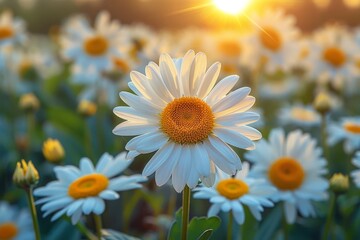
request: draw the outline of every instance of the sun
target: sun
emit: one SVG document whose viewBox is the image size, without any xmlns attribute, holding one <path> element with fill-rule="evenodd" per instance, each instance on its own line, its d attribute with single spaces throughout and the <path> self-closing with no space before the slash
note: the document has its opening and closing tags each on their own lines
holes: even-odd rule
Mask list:
<svg viewBox="0 0 360 240">
<path fill-rule="evenodd" d="M 213 0 L 214 5 L 221 10 L 226 13 L 230 14 L 235 15 L 242 11 L 244 9 L 245 9 L 251 0 Z"/>
</svg>

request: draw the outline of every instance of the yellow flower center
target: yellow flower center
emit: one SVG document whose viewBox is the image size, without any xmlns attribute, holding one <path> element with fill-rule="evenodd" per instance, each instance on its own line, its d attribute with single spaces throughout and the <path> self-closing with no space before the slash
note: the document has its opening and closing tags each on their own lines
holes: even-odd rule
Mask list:
<svg viewBox="0 0 360 240">
<path fill-rule="evenodd" d="M 268 175 L 271 182 L 278 188 L 282 190 L 294 190 L 300 187 L 303 181 L 305 173 L 301 165 L 294 159 L 290 157 L 283 157 L 276 160 L 270 167 Z"/>
<path fill-rule="evenodd" d="M 245 194 L 249 192 L 249 188 L 247 184 L 244 182 L 238 179 L 232 178 L 228 179 L 222 180 L 218 183 L 217 187 L 217 191 L 223 196 L 229 199 L 234 200 L 232 199 L 237 199 Z"/>
<path fill-rule="evenodd" d="M 119 58 L 114 58 L 113 60 L 114 66 L 115 64 L 116 69 L 120 70 L 124 72 L 129 72 L 130 70 L 129 64 L 126 61 L 126 60 Z"/>
<path fill-rule="evenodd" d="M 344 51 L 339 48 L 335 47 L 330 47 L 326 49 L 325 49 L 323 53 L 323 59 L 330 64 L 335 67 L 341 67 L 346 61 L 346 56 L 344 52 Z"/>
<path fill-rule="evenodd" d="M 76 180 L 69 186 L 68 193 L 72 198 L 76 199 L 89 197 L 94 196 L 96 196 L 108 187 L 109 182 L 108 178 L 101 174 L 94 173 L 92 174 L 86 175 Z"/>
<path fill-rule="evenodd" d="M 12 28 L 11 28 L 7 26 L 0 26 L 0 40 L 5 40 L 3 39 L 9 38 L 13 36 L 13 32 Z"/>
<path fill-rule="evenodd" d="M 104 54 L 107 50 L 109 46 L 108 41 L 107 39 L 102 36 L 94 36 L 85 40 L 84 45 L 84 49 L 86 53 L 92 56 L 100 56 Z"/>
<path fill-rule="evenodd" d="M 345 123 L 344 126 L 345 130 L 351 133 L 356 134 L 360 134 L 360 124 L 350 123 Z"/>
<path fill-rule="evenodd" d="M 220 52 L 227 56 L 234 57 L 238 56 L 241 54 L 242 50 L 242 48 L 239 42 L 231 39 L 227 40 L 225 40 L 221 41 L 218 45 Z"/>
<path fill-rule="evenodd" d="M 280 49 L 282 45 L 282 39 L 280 34 L 277 30 L 272 27 L 266 26 L 268 27 L 263 27 L 262 31 L 260 33 L 260 40 L 263 46 L 275 52 L 276 51 Z"/>
<path fill-rule="evenodd" d="M 311 111 L 310 110 L 299 107 L 296 107 L 292 109 L 291 114 L 293 118 L 299 120 L 308 122 L 310 121 L 314 121 L 316 119 L 316 115 Z"/>
<path fill-rule="evenodd" d="M 171 102 L 166 106 L 161 114 L 161 127 L 162 131 L 168 135 L 171 140 L 177 143 L 182 144 L 194 144 L 203 140 L 207 138 L 212 131 L 214 126 L 214 116 L 212 111 L 210 107 L 205 102 L 198 98 L 192 97 L 181 97 L 183 98 L 176 99 Z"/>
<path fill-rule="evenodd" d="M 227 74 L 236 74 L 240 71 L 236 68 L 237 67 L 231 64 L 223 64 L 222 67 L 222 71 Z"/>
<path fill-rule="evenodd" d="M 17 235 L 18 233 L 18 229 L 15 223 L 10 222 L 7 222 L 0 224 L 0 240 L 10 240 L 14 239 Z"/>
</svg>

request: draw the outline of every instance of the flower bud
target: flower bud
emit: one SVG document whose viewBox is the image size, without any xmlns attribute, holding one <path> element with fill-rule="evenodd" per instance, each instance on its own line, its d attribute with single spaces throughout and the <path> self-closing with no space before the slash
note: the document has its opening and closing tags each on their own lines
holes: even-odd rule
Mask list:
<svg viewBox="0 0 360 240">
<path fill-rule="evenodd" d="M 28 93 L 21 96 L 19 101 L 19 105 L 21 109 L 27 112 L 34 112 L 38 110 L 40 106 L 40 103 L 37 97 L 32 93 Z"/>
<path fill-rule="evenodd" d="M 57 163 L 63 159 L 65 155 L 65 153 L 63 147 L 59 141 L 55 139 L 52 139 L 50 138 L 43 143 L 43 146 L 42 151 L 44 156 L 48 161 L 53 163 Z"/>
<path fill-rule="evenodd" d="M 332 106 L 330 96 L 325 92 L 321 92 L 319 93 L 318 93 L 314 101 L 314 107 L 319 113 L 324 114 L 325 114 L 331 110 Z"/>
<path fill-rule="evenodd" d="M 24 159 L 20 162 L 22 163 L 18 162 L 15 170 L 13 176 L 13 182 L 19 187 L 24 188 L 28 188 L 33 186 L 37 184 L 39 180 L 39 176 L 38 172 L 30 160 L 27 164 Z"/>
<path fill-rule="evenodd" d="M 97 111 L 97 105 L 95 103 L 85 100 L 81 100 L 81 101 L 78 106 L 78 112 L 82 115 L 86 117 L 93 116 Z"/>
<path fill-rule="evenodd" d="M 330 180 L 330 187 L 334 192 L 339 194 L 344 193 L 349 189 L 349 179 L 347 175 L 344 175 L 340 173 L 337 173 L 333 175 Z"/>
</svg>

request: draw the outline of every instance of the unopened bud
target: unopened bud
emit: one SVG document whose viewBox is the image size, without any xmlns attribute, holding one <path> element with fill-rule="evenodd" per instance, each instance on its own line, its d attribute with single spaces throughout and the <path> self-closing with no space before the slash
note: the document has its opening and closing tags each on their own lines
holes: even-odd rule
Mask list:
<svg viewBox="0 0 360 240">
<path fill-rule="evenodd" d="M 340 173 L 337 173 L 333 175 L 330 180 L 330 187 L 335 193 L 339 193 L 340 194 L 346 192 L 349 188 L 349 177 Z"/>
<path fill-rule="evenodd" d="M 85 100 L 81 100 L 81 101 L 78 106 L 78 112 L 82 115 L 86 117 L 93 116 L 97 111 L 97 105 L 95 103 Z"/>
<path fill-rule="evenodd" d="M 27 164 L 23 159 L 20 164 L 18 161 L 15 171 L 13 175 L 13 181 L 18 187 L 27 188 L 28 188 L 37 184 L 39 180 L 39 176 L 38 172 L 30 160 Z"/>
<path fill-rule="evenodd" d="M 332 106 L 330 96 L 325 92 L 320 92 L 316 97 L 314 101 L 314 107 L 319 113 L 324 114 L 325 114 L 330 111 Z"/>
<path fill-rule="evenodd" d="M 59 141 L 55 139 L 47 139 L 43 144 L 43 146 L 42 151 L 44 156 L 48 161 L 53 163 L 57 163 L 63 159 L 65 155 L 65 153 L 63 147 Z"/>
<path fill-rule="evenodd" d="M 21 96 L 19 101 L 19 105 L 21 109 L 27 112 L 34 112 L 38 110 L 40 106 L 40 103 L 37 97 L 32 93 L 28 93 Z"/>
</svg>

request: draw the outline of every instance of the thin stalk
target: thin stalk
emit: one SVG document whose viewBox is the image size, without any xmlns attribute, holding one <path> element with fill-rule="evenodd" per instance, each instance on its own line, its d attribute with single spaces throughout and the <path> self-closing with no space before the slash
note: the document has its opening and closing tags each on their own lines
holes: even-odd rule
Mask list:
<svg viewBox="0 0 360 240">
<path fill-rule="evenodd" d="M 284 208 L 283 206 L 283 211 L 282 226 L 284 238 L 282 239 L 286 240 L 289 240 L 289 225 L 286 220 L 285 206 Z"/>
<path fill-rule="evenodd" d="M 229 211 L 229 217 L 227 229 L 227 240 L 232 240 L 233 220 L 233 216 L 232 211 Z"/>
<path fill-rule="evenodd" d="M 79 222 L 75 225 L 79 232 L 83 234 L 88 240 L 97 240 L 97 237 L 86 228 L 83 224 Z"/>
<path fill-rule="evenodd" d="M 100 215 L 98 215 L 94 214 L 94 216 L 93 214 L 96 228 L 96 233 L 99 240 L 103 239 L 102 238 L 102 220 Z"/>
<path fill-rule="evenodd" d="M 181 239 L 183 240 L 187 240 L 187 235 L 189 218 L 190 206 L 190 190 L 188 186 L 186 185 L 183 191 L 183 195 L 182 204 L 183 204 L 182 211 L 182 232 Z"/>
<path fill-rule="evenodd" d="M 33 226 L 36 240 L 40 240 L 41 238 L 40 234 L 39 225 L 37 217 L 37 213 L 36 211 L 35 204 L 32 192 L 32 187 L 25 189 L 25 190 L 27 197 L 28 202 L 28 206 L 30 210 L 32 218 Z"/>
<path fill-rule="evenodd" d="M 321 143 L 322 145 L 324 158 L 327 160 L 328 164 L 328 165 L 331 171 L 330 160 L 328 154 L 327 137 L 327 127 L 326 114 L 322 114 L 321 117 Z M 329 173 L 330 175 L 330 170 Z"/>
<path fill-rule="evenodd" d="M 322 240 L 328 240 L 328 235 L 329 237 L 331 227 L 333 220 L 333 218 L 335 207 L 337 196 L 335 193 L 331 193 L 330 197 L 330 201 L 329 206 L 328 213 L 325 225 L 324 232 L 323 237 L 322 235 Z"/>
</svg>

